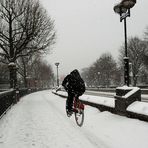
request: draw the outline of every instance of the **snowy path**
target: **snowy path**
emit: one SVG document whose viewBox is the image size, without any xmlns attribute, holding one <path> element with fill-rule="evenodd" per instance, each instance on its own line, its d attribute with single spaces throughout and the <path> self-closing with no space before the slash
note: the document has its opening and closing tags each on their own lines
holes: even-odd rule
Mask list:
<svg viewBox="0 0 148 148">
<path fill-rule="evenodd" d="M 124 148 L 148 148 L 148 143 L 147 139 L 148 135 L 148 123 L 137 120 L 119 116 L 118 115 L 114 115 L 108 112 L 103 112 L 101 113 L 97 110 L 86 105 L 85 114 L 85 119 L 83 127 L 78 127 L 75 122 L 74 117 L 68 118 L 65 114 L 65 99 L 56 96 L 49 91 L 43 91 L 28 95 L 22 98 L 20 102 L 11 108 L 11 109 L 0 121 L 0 148 L 63 148 Z"/>
</svg>

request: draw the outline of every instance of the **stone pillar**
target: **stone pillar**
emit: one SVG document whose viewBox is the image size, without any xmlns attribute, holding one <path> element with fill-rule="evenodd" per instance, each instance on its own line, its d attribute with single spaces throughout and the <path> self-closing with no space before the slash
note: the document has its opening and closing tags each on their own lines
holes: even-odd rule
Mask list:
<svg viewBox="0 0 148 148">
<path fill-rule="evenodd" d="M 126 109 L 129 105 L 135 101 L 141 101 L 141 92 L 140 88 L 136 87 L 132 87 L 124 86 L 125 87 L 120 87 L 116 88 L 115 103 L 115 108 L 117 113 L 126 114 Z"/>
</svg>

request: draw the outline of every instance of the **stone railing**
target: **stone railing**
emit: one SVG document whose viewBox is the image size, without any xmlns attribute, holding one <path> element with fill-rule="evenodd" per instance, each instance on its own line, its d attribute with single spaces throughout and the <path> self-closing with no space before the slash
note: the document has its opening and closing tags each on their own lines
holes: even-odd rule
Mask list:
<svg viewBox="0 0 148 148">
<path fill-rule="evenodd" d="M 84 104 L 92 106 L 97 108 L 101 111 L 107 111 L 120 115 L 127 116 L 127 117 L 139 119 L 144 121 L 148 121 L 148 103 L 144 102 L 141 102 L 141 90 L 138 88 L 117 88 L 115 98 L 99 97 L 100 96 L 83 95 L 79 98 Z M 67 93 L 63 91 L 59 91 L 57 92 L 53 90 L 52 92 L 55 94 L 65 98 L 67 97 Z"/>
</svg>

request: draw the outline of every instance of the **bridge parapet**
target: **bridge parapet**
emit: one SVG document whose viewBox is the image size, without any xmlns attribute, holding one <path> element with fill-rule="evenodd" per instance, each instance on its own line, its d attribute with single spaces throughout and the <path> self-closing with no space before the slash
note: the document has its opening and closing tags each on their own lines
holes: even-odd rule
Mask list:
<svg viewBox="0 0 148 148">
<path fill-rule="evenodd" d="M 115 103 L 115 108 L 117 112 L 122 114 L 126 114 L 126 108 L 132 103 L 136 101 L 141 101 L 141 92 L 140 88 L 136 87 L 132 87 L 122 86 L 124 87 L 120 87 L 116 88 Z"/>
</svg>

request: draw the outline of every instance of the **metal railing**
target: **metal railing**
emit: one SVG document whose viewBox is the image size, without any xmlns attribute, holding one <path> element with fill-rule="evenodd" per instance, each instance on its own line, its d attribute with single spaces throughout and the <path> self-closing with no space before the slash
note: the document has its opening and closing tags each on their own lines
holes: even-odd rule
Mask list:
<svg viewBox="0 0 148 148">
<path fill-rule="evenodd" d="M 0 95 L 0 116 L 14 103 L 15 99 L 14 95 L 15 97 L 15 91 L 13 90 L 9 90 L 7 91 L 1 92 Z"/>
<path fill-rule="evenodd" d="M 15 104 L 19 101 L 21 97 L 30 93 L 42 90 L 46 90 L 43 88 L 28 88 L 30 89 L 26 88 L 23 88 L 19 89 L 13 89 L 2 91 L 0 93 L 0 117 L 4 116 L 3 115 L 8 109 L 9 108 L 14 104 Z"/>
</svg>

